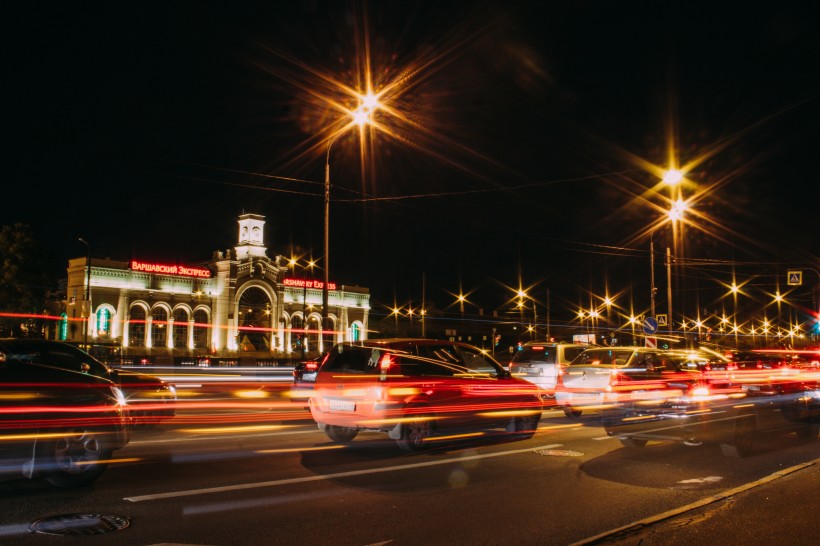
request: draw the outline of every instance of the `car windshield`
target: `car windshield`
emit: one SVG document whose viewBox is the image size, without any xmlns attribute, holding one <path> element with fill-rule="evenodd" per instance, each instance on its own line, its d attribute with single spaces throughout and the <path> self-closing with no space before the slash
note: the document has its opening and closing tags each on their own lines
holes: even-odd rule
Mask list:
<svg viewBox="0 0 820 546">
<path fill-rule="evenodd" d="M 0 351 L 6 360 L 45 365 L 56 367 L 69 370 L 88 373 L 92 375 L 104 377 L 110 373 L 109 368 L 88 354 L 73 346 L 66 344 L 45 344 L 34 342 L 30 343 L 24 342 L 17 342 L 10 344 L 0 344 Z"/>
<path fill-rule="evenodd" d="M 631 349 L 614 349 L 610 348 L 606 349 L 588 349 L 582 353 L 572 361 L 571 366 L 586 365 L 608 365 L 625 366 L 636 360 L 640 353 Z"/>
<path fill-rule="evenodd" d="M 533 362 L 540 362 L 552 364 L 556 362 L 556 347 L 552 346 L 537 345 L 535 346 L 524 346 L 513 356 L 512 363 Z"/>
</svg>

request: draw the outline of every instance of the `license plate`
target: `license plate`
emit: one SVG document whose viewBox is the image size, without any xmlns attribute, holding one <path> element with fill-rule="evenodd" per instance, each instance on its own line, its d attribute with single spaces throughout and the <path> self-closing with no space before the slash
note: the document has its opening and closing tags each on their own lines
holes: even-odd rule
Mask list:
<svg viewBox="0 0 820 546">
<path fill-rule="evenodd" d="M 602 398 L 602 393 L 572 393 L 572 400 L 597 400 Z"/>
<path fill-rule="evenodd" d="M 303 373 L 302 376 L 301 380 L 307 382 L 315 382 L 317 374 L 317 372 L 313 372 L 309 373 Z"/>
<path fill-rule="evenodd" d="M 528 375 L 541 375 L 541 369 L 539 368 L 521 368 L 521 373 Z"/>
<path fill-rule="evenodd" d="M 328 403 L 330 410 L 339 411 L 355 411 L 355 402 L 350 400 L 329 399 Z"/>
</svg>

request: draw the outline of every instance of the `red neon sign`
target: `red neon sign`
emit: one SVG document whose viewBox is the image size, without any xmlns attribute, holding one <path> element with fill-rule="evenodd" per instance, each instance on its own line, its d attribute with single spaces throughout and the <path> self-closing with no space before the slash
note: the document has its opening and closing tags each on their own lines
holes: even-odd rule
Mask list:
<svg viewBox="0 0 820 546">
<path fill-rule="evenodd" d="M 291 278 L 283 278 L 282 283 L 287 286 L 302 288 L 315 288 L 319 289 L 323 288 L 324 282 L 319 280 Z M 337 286 L 335 282 L 328 282 L 328 290 L 336 290 Z"/>
<path fill-rule="evenodd" d="M 134 271 L 141 271 L 151 273 L 155 273 L 185 276 L 203 278 L 210 278 L 211 274 L 210 270 L 204 268 L 192 267 L 177 265 L 169 265 L 141 262 L 133 259 L 130 264 L 130 269 Z"/>
</svg>

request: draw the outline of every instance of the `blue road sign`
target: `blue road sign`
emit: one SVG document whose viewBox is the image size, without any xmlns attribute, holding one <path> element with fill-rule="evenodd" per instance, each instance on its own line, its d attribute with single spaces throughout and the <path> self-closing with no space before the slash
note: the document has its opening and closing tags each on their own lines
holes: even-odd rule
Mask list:
<svg viewBox="0 0 820 546">
<path fill-rule="evenodd" d="M 643 323 L 643 332 L 648 335 L 651 335 L 657 332 L 658 328 L 658 324 L 657 320 L 653 317 L 647 317 Z"/>
</svg>

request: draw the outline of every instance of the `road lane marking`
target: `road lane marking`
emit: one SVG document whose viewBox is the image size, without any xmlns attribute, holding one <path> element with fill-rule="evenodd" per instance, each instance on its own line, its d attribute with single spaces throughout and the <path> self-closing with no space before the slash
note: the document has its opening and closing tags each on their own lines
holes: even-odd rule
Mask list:
<svg viewBox="0 0 820 546">
<path fill-rule="evenodd" d="M 201 441 L 214 441 L 214 437 L 206 435 L 196 435 L 198 436 L 168 438 L 164 439 L 129 441 L 128 446 L 138 445 L 159 444 L 180 442 Z M 283 431 L 271 433 L 232 435 L 221 436 L 220 439 L 226 440 L 229 439 L 237 439 L 260 438 L 275 436 L 315 433 L 318 429 L 312 428 L 309 430 Z"/>
<path fill-rule="evenodd" d="M 530 452 L 561 447 L 562 444 L 553 444 L 545 446 L 470 456 L 387 467 L 343 472 L 323 475 L 259 482 L 232 485 L 170 492 L 129 497 L 122 499 L 131 502 L 140 502 L 227 492 L 303 483 L 339 478 L 383 473 L 457 463 L 465 461 L 485 459 Z"/>
</svg>

